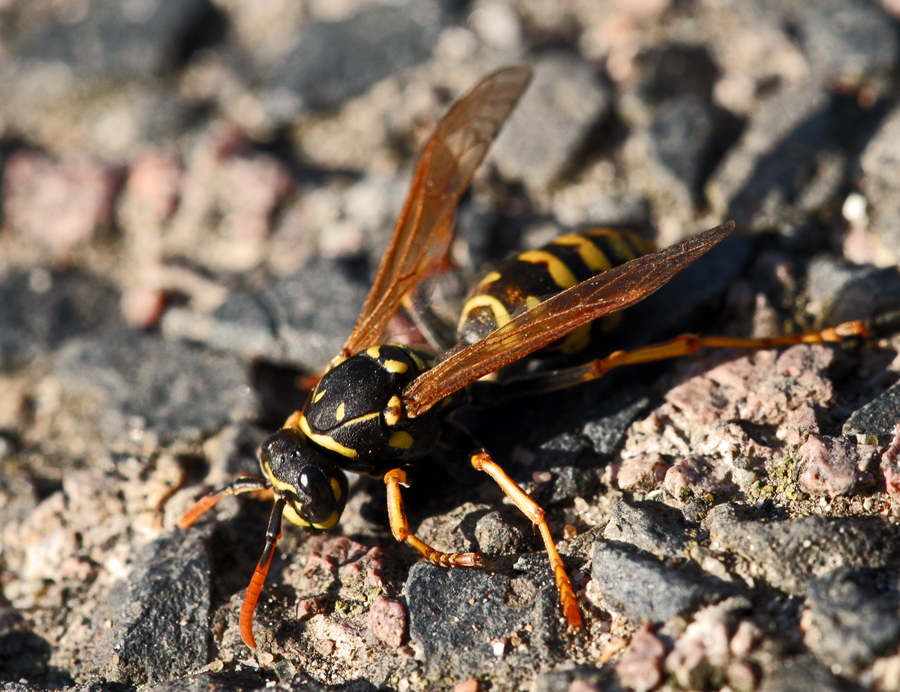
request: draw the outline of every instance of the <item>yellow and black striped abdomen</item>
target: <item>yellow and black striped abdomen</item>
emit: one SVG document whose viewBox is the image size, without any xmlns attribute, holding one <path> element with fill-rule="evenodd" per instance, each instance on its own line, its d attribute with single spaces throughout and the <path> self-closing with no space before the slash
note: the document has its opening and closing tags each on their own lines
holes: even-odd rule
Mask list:
<svg viewBox="0 0 900 692">
<path fill-rule="evenodd" d="M 533 307 L 549 297 L 616 266 L 653 251 L 652 244 L 632 231 L 603 228 L 594 228 L 578 234 L 567 234 L 538 249 L 524 252 L 504 262 L 478 282 L 473 288 L 464 306 L 457 331 L 460 343 L 475 343 L 508 322 L 513 317 Z M 585 347 L 590 340 L 590 325 L 585 325 L 545 349 L 566 353 L 573 353 Z M 613 328 L 620 318 L 618 312 L 603 320 L 604 328 Z"/>
</svg>

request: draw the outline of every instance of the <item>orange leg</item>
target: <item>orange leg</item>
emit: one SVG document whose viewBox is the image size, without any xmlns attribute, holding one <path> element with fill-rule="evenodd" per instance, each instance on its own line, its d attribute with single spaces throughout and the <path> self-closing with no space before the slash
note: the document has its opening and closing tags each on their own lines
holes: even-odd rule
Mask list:
<svg viewBox="0 0 900 692">
<path fill-rule="evenodd" d="M 177 524 L 179 528 L 186 529 L 190 527 L 204 514 L 211 509 L 222 499 L 227 496 L 268 489 L 270 485 L 268 481 L 262 478 L 240 477 L 224 488 L 210 493 L 199 500 L 181 516 Z"/>
<path fill-rule="evenodd" d="M 275 502 L 266 533 L 266 543 L 263 553 L 255 570 L 242 604 L 239 619 L 239 628 L 242 639 L 247 646 L 253 649 L 257 647 L 253 633 L 253 616 L 273 557 L 276 544 L 281 535 L 282 516 L 286 501 L 280 498 Z"/>
<path fill-rule="evenodd" d="M 729 348 L 757 350 L 789 346 L 806 343 L 836 343 L 852 337 L 871 338 L 874 331 L 882 331 L 868 321 L 852 321 L 824 330 L 760 339 L 721 337 L 702 337 L 692 334 L 681 335 L 669 341 L 625 352 L 617 351 L 604 358 L 595 360 L 581 366 L 530 376 L 513 379 L 503 385 L 505 395 L 530 395 L 564 388 L 599 378 L 611 370 L 619 367 L 690 355 L 703 348 Z"/>
<path fill-rule="evenodd" d="M 539 529 L 553 570 L 562 608 L 566 618 L 569 632 L 577 632 L 583 629 L 582 619 L 571 582 L 566 572 L 564 564 L 557 550 L 550 534 L 549 528 L 544 518 L 545 511 L 515 483 L 498 464 L 493 461 L 487 452 L 479 452 L 470 457 L 473 467 L 488 474 L 501 488 L 513 502 Z"/>
<path fill-rule="evenodd" d="M 410 532 L 408 523 L 403 506 L 400 490 L 401 485 L 407 486 L 406 472 L 399 468 L 389 471 L 384 478 L 387 489 L 387 500 L 389 519 L 392 532 L 397 541 L 406 542 L 417 550 L 427 559 L 439 565 L 450 567 L 474 567 L 479 568 L 485 566 L 481 557 L 478 553 L 443 553 L 426 544 Z"/>
</svg>

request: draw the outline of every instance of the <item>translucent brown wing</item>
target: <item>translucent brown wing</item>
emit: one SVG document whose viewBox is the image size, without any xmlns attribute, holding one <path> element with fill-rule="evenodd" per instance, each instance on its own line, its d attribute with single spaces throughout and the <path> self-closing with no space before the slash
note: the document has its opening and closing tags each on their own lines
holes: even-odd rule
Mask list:
<svg viewBox="0 0 900 692">
<path fill-rule="evenodd" d="M 641 257 L 592 278 L 554 296 L 512 320 L 480 341 L 462 349 L 415 379 L 403 392 L 402 399 L 407 415 L 413 417 L 422 414 L 445 397 L 482 377 L 503 367 L 549 344 L 580 326 L 607 314 L 623 309 L 647 297 L 725 238 L 733 230 L 734 222 L 728 222 L 661 251 Z"/>
<path fill-rule="evenodd" d="M 451 108 L 439 124 L 423 153 L 414 174 L 411 189 L 356 325 L 344 346 L 345 354 L 355 353 L 378 342 L 388 321 L 398 308 L 402 297 L 445 259 L 452 238 L 454 214 L 459 198 L 468 186 L 479 164 L 530 80 L 531 70 L 523 65 L 499 70 L 487 76 Z"/>
</svg>

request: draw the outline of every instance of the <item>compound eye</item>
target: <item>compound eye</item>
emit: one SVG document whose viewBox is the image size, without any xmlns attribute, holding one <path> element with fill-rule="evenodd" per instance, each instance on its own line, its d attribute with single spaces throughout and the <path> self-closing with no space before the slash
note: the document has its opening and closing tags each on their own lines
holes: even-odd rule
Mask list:
<svg viewBox="0 0 900 692">
<path fill-rule="evenodd" d="M 312 525 L 318 527 L 336 523 L 339 517 L 345 501 L 345 492 L 336 478 L 332 480 L 320 469 L 314 466 L 307 466 L 300 471 L 297 491 L 300 501 L 300 516 Z"/>
</svg>

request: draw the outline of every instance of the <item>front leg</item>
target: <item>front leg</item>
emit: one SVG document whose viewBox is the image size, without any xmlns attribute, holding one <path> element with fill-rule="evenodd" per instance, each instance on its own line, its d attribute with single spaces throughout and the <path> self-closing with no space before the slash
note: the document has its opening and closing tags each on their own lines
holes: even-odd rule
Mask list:
<svg viewBox="0 0 900 692">
<path fill-rule="evenodd" d="M 484 563 L 479 553 L 447 553 L 441 552 L 431 547 L 411 533 L 403 505 L 400 489 L 400 485 L 407 486 L 406 472 L 402 469 L 398 468 L 385 473 L 384 480 L 387 490 L 387 503 L 389 519 L 392 532 L 397 541 L 406 542 L 417 550 L 427 559 L 439 565 L 450 567 L 473 567 L 480 568 L 484 567 Z"/>
</svg>

